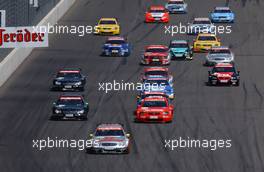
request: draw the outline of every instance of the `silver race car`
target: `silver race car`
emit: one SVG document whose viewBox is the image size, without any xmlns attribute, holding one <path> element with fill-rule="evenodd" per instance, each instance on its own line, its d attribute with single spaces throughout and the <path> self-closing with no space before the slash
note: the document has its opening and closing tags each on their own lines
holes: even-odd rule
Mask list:
<svg viewBox="0 0 264 172">
<path fill-rule="evenodd" d="M 206 56 L 205 66 L 212 66 L 219 63 L 234 63 L 234 55 L 232 51 L 231 51 L 229 47 L 221 46 L 217 46 L 219 47 L 212 47 L 212 48 L 208 53 Z"/>
<path fill-rule="evenodd" d="M 127 154 L 129 153 L 130 145 L 130 134 L 127 134 L 124 130 L 121 124 L 100 124 L 96 129 L 95 133 L 90 135 L 93 143 L 91 147 L 86 149 L 88 153 L 122 153 Z"/>
</svg>

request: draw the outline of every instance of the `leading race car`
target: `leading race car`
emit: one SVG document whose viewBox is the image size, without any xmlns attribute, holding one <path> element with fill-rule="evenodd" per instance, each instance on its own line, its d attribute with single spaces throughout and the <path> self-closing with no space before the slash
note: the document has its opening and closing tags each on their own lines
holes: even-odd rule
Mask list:
<svg viewBox="0 0 264 172">
<path fill-rule="evenodd" d="M 141 60 L 141 64 L 146 65 L 169 65 L 171 61 L 171 57 L 169 52 L 169 48 L 167 46 L 161 45 L 149 45 L 151 46 L 147 46 Z"/>
<path fill-rule="evenodd" d="M 152 97 L 147 97 L 142 100 L 140 105 L 138 105 L 136 110 L 135 113 L 135 121 L 138 122 L 171 122 L 173 118 L 173 109 L 174 109 L 173 105 L 169 103 L 168 99 L 162 96 L 154 96 Z"/>
<path fill-rule="evenodd" d="M 64 68 L 66 69 L 59 70 L 56 76 L 53 80 L 53 85 L 52 89 L 55 90 L 69 91 L 70 90 L 77 91 L 75 90 L 82 91 L 83 91 L 86 83 L 86 78 L 85 76 L 81 74 L 81 69 L 75 68 Z"/>
<path fill-rule="evenodd" d="M 65 94 L 61 96 L 60 96 L 58 100 L 57 101 L 53 103 L 53 107 L 52 110 L 53 114 L 51 117 L 52 120 L 68 120 L 66 119 L 73 120 L 87 120 L 87 116 L 89 109 L 89 105 L 84 99 L 81 95 L 77 94 Z"/>
<path fill-rule="evenodd" d="M 172 40 L 170 43 L 169 47 L 170 51 L 171 57 L 172 60 L 177 59 L 183 59 L 192 60 L 193 58 L 193 47 L 189 45 L 188 41 L 184 40 Z"/>
<path fill-rule="evenodd" d="M 151 6 L 145 14 L 145 22 L 148 23 L 152 23 L 156 22 L 167 23 L 169 22 L 169 12 L 164 8 L 166 7 L 160 6 Z"/>
<path fill-rule="evenodd" d="M 89 135 L 91 138 L 93 143 L 91 147 L 86 149 L 88 153 L 124 153 L 126 154 L 129 153 L 130 149 L 130 134 L 126 133 L 124 130 L 123 126 L 120 124 L 101 124 L 99 125 L 98 125 L 94 133 Z"/>
<path fill-rule="evenodd" d="M 121 37 L 112 37 L 108 38 L 103 47 L 103 50 L 102 55 L 107 56 L 129 56 L 131 52 L 131 47 L 130 45 L 125 38 Z"/>
<path fill-rule="evenodd" d="M 234 56 L 233 52 L 231 52 L 230 48 L 225 46 L 221 46 L 217 47 L 213 47 L 211 48 L 206 56 L 205 66 L 210 66 L 214 65 L 218 63 L 234 63 Z"/>
<path fill-rule="evenodd" d="M 149 78 L 167 78 L 167 79 L 171 86 L 172 84 L 173 86 L 173 76 L 169 73 L 169 69 L 164 67 L 149 67 L 144 69 L 144 73 L 142 74 L 141 78 L 143 82 Z"/>
<path fill-rule="evenodd" d="M 213 23 L 233 23 L 235 19 L 235 14 L 231 11 L 229 7 L 215 7 L 214 11 L 210 13 L 210 18 Z"/>
<path fill-rule="evenodd" d="M 216 36 L 217 35 L 211 34 L 198 34 L 198 35 L 194 41 L 193 47 L 193 51 L 196 52 L 208 52 L 213 46 L 217 47 L 215 46 L 221 46 L 220 38 L 219 40 Z"/>
<path fill-rule="evenodd" d="M 174 90 L 173 88 L 168 81 L 167 78 L 149 78 L 143 82 L 142 89 L 138 91 L 140 91 L 142 93 L 147 91 L 148 92 L 162 92 L 166 94 L 170 99 L 174 99 Z"/>
<path fill-rule="evenodd" d="M 208 71 L 208 84 L 210 85 L 227 84 L 232 85 L 239 86 L 240 80 L 240 71 L 237 71 L 234 65 L 232 64 L 223 63 L 219 63 L 214 66 L 211 71 Z"/>
<path fill-rule="evenodd" d="M 118 22 L 116 18 L 101 18 L 98 23 L 95 27 L 95 30 L 94 34 L 101 35 L 119 35 L 120 33 L 120 24 L 119 26 Z"/>
<path fill-rule="evenodd" d="M 171 13 L 187 13 L 187 3 L 183 0 L 170 0 L 166 3 L 165 8 Z"/>
<path fill-rule="evenodd" d="M 187 34 L 194 35 L 201 33 L 215 33 L 215 27 L 211 22 L 209 18 L 194 18 L 194 20 L 188 27 L 188 29 Z"/>
</svg>

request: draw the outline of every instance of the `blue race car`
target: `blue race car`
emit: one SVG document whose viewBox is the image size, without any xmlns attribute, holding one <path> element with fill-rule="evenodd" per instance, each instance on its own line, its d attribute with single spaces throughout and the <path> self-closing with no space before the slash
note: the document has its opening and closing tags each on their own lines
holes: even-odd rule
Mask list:
<svg viewBox="0 0 264 172">
<path fill-rule="evenodd" d="M 141 94 L 147 91 L 148 92 L 162 92 L 166 94 L 169 98 L 170 99 L 174 99 L 174 90 L 173 88 L 168 81 L 167 78 L 154 78 L 146 80 L 143 82 L 143 86 L 142 90 L 139 90 Z"/>
<path fill-rule="evenodd" d="M 191 45 L 190 47 L 188 41 L 184 40 L 172 40 L 170 43 L 169 47 L 170 49 L 171 58 L 174 59 L 180 59 L 178 58 L 192 60 L 193 58 L 193 51 Z"/>
<path fill-rule="evenodd" d="M 169 0 L 168 3 L 165 4 L 165 8 L 170 12 L 168 13 L 187 13 L 187 3 L 184 2 L 184 0 Z"/>
<path fill-rule="evenodd" d="M 210 16 L 211 22 L 216 23 L 233 23 L 235 19 L 235 14 L 231 11 L 229 7 L 215 7 L 214 11 L 210 13 Z"/>
<path fill-rule="evenodd" d="M 119 37 L 109 37 L 107 41 L 105 43 L 103 47 L 103 50 L 102 55 L 107 56 L 125 56 L 125 57 L 130 55 L 131 51 L 131 47 L 130 45 L 125 38 Z"/>
</svg>

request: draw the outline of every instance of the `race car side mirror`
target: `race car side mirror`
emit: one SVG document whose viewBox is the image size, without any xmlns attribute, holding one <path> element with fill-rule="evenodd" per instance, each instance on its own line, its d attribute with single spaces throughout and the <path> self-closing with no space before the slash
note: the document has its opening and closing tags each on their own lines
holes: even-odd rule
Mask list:
<svg viewBox="0 0 264 172">
<path fill-rule="evenodd" d="M 140 99 L 140 96 L 137 96 L 137 99 Z"/>
<path fill-rule="evenodd" d="M 93 137 L 93 134 L 89 134 L 90 137 Z"/>
<path fill-rule="evenodd" d="M 211 75 L 211 71 L 208 71 L 208 75 Z"/>
<path fill-rule="evenodd" d="M 53 103 L 54 107 L 56 104 L 54 101 Z"/>
<path fill-rule="evenodd" d="M 130 135 L 129 132 L 128 134 L 127 132 L 126 137 L 128 137 L 129 139 Z"/>
</svg>

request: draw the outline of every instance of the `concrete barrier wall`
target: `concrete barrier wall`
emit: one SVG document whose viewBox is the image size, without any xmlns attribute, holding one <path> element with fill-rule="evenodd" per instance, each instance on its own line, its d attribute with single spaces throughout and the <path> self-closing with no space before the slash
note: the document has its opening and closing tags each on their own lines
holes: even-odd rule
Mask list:
<svg viewBox="0 0 264 172">
<path fill-rule="evenodd" d="M 0 64 L 0 87 L 1 87 L 22 63 L 30 54 L 34 48 L 16 48 L 10 52 Z M 38 26 L 43 26 L 48 24 L 53 25 L 64 15 L 73 4 L 76 0 L 61 0 L 39 23 Z"/>
</svg>

